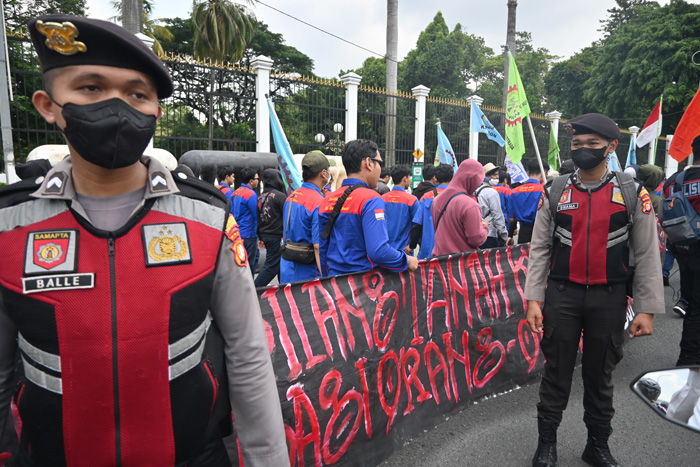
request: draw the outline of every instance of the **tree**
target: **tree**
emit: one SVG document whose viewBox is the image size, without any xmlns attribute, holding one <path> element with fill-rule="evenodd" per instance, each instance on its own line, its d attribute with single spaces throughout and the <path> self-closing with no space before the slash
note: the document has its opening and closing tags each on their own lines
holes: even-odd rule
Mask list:
<svg viewBox="0 0 700 467">
<path fill-rule="evenodd" d="M 559 110 L 567 118 L 591 112 L 594 110 L 584 97 L 585 83 L 595 71 L 597 58 L 601 51 L 601 46 L 592 45 L 575 54 L 567 60 L 554 64 L 544 79 L 545 92 L 548 108 Z"/>
<path fill-rule="evenodd" d="M 123 0 L 120 2 L 121 8 L 121 18 L 123 27 L 127 30 L 133 33 L 142 33 L 144 28 L 143 20 L 144 10 L 142 0 Z"/>
<path fill-rule="evenodd" d="M 602 28 L 598 29 L 604 33 L 604 39 L 610 35 L 623 25 L 628 23 L 638 15 L 638 7 L 643 6 L 652 6 L 659 7 L 658 3 L 654 1 L 644 0 L 615 0 L 617 6 L 607 10 L 609 17 L 600 21 Z"/>
<path fill-rule="evenodd" d="M 207 58 L 221 62 L 227 61 L 236 62 L 242 57 L 247 44 L 252 38 L 254 31 L 250 13 L 244 7 L 229 0 L 208 0 L 195 4 L 192 14 L 192 21 L 194 28 L 194 54 L 200 58 Z"/>
<path fill-rule="evenodd" d="M 40 15 L 51 14 L 65 14 L 81 16 L 85 16 L 86 12 L 86 0 L 3 0 L 6 24 L 9 29 L 16 30 L 26 27 L 28 22 L 33 18 Z"/>
<path fill-rule="evenodd" d="M 153 40 L 152 50 L 159 56 L 164 55 L 164 50 L 163 43 L 174 41 L 174 36 L 166 26 L 158 24 L 161 20 L 155 20 L 151 18 L 153 4 L 153 0 L 143 0 L 139 2 L 141 14 L 141 20 L 140 25 L 136 25 L 132 17 L 133 11 L 127 14 L 125 8 L 135 8 L 133 3 L 129 4 L 124 0 L 117 0 L 112 2 L 112 6 L 120 15 L 110 19 L 115 20 L 122 18 L 122 23 L 126 29 L 132 31 L 126 25 L 126 21 L 130 21 L 130 28 L 140 27 L 139 31 Z"/>
<path fill-rule="evenodd" d="M 467 93 L 461 70 L 465 58 L 464 37 L 460 24 L 456 25 L 454 30 L 450 32 L 441 12 L 438 12 L 433 20 L 419 36 L 416 47 L 409 52 L 403 62 L 404 66 L 399 71 L 399 84 L 402 89 L 410 89 L 421 84 L 431 88 L 431 96 L 449 98 L 465 98 Z"/>
<path fill-rule="evenodd" d="M 683 111 L 698 88 L 698 68 L 691 61 L 692 54 L 700 49 L 700 6 L 688 3 L 682 0 L 672 0 L 668 5 L 661 7 L 655 5 L 638 7 L 636 16 L 610 34 L 604 41 L 590 77 L 585 83 L 584 100 L 589 103 L 591 108 L 610 116 L 623 126 L 635 124 L 641 126 L 658 100 L 660 95 L 664 95 L 663 109 L 664 117 L 663 124 L 665 131 L 672 132 L 680 119 Z"/>
</svg>

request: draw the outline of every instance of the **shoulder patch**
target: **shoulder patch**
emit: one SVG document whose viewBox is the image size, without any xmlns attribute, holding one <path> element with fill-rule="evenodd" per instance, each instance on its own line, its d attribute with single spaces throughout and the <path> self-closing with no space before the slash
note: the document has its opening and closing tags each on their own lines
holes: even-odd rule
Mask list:
<svg viewBox="0 0 700 467">
<path fill-rule="evenodd" d="M 229 214 L 225 230 L 225 234 L 233 243 L 231 249 L 233 252 L 236 264 L 240 267 L 245 267 L 247 263 L 248 259 L 246 250 L 239 232 L 238 226 L 233 215 Z"/>
<path fill-rule="evenodd" d="M 544 192 L 543 191 L 538 202 L 537 210 L 541 209 L 541 207 L 542 207 L 546 196 Z M 562 197 L 564 196 L 563 194 Z"/>
<path fill-rule="evenodd" d="M 642 212 L 646 214 L 650 214 L 653 210 L 652 204 L 650 198 L 650 197 L 646 188 L 642 188 L 639 193 L 639 197 L 642 202 Z"/>
</svg>

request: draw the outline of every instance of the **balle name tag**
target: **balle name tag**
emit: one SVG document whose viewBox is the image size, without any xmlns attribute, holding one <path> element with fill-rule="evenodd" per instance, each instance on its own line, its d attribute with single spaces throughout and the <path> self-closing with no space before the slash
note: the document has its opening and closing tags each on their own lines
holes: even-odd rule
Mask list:
<svg viewBox="0 0 700 467">
<path fill-rule="evenodd" d="M 81 274 L 55 275 L 40 276 L 25 278 L 22 279 L 23 285 L 23 293 L 26 294 L 50 291 L 94 288 L 94 273 L 83 273 Z"/>
</svg>

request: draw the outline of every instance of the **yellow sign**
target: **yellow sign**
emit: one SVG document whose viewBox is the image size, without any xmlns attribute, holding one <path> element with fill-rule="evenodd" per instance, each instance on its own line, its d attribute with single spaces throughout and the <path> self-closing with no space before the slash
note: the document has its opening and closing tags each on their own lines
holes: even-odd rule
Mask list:
<svg viewBox="0 0 700 467">
<path fill-rule="evenodd" d="M 413 156 L 417 159 L 419 159 L 423 156 L 423 152 L 418 148 L 413 152 Z"/>
</svg>

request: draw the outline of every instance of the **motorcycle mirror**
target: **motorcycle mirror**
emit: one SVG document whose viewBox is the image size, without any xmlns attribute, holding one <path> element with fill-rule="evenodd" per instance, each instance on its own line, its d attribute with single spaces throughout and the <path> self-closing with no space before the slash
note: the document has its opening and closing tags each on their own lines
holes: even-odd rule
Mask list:
<svg viewBox="0 0 700 467">
<path fill-rule="evenodd" d="M 664 419 L 688 429 L 700 432 L 700 365 L 685 367 L 678 367 L 642 373 L 630 383 L 630 388 L 650 407 Z"/>
</svg>

